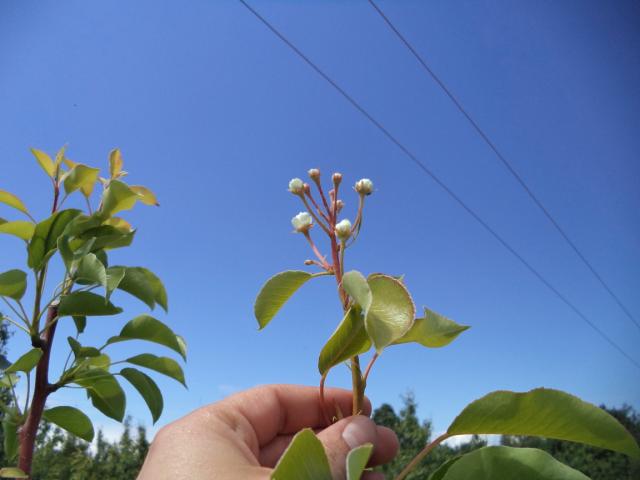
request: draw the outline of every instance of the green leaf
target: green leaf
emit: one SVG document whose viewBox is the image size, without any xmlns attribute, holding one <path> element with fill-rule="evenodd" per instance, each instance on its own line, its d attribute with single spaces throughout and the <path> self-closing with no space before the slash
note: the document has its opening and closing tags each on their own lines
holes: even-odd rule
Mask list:
<svg viewBox="0 0 640 480">
<path fill-rule="evenodd" d="M 137 369 L 129 368 L 125 368 L 120 371 L 122 376 L 130 382 L 134 388 L 138 391 L 145 401 L 152 415 L 154 424 L 161 416 L 163 409 L 163 399 L 161 391 L 153 380 L 147 375 Z"/>
<path fill-rule="evenodd" d="M 379 354 L 387 346 L 400 338 L 410 329 L 415 317 L 415 307 L 410 295 L 402 283 L 394 277 L 381 274 L 370 275 L 368 281 L 372 296 L 372 302 L 365 315 L 365 328 Z"/>
<path fill-rule="evenodd" d="M 161 357 L 148 353 L 146 354 L 141 354 L 127 359 L 126 361 L 135 365 L 147 368 L 168 376 L 176 380 L 186 387 L 186 385 L 183 371 L 179 364 L 173 359 L 166 357 Z"/>
<path fill-rule="evenodd" d="M 20 378 L 17 374 L 13 373 L 4 373 L 0 379 L 0 386 L 7 388 L 15 387 L 18 383 L 20 379 Z"/>
<path fill-rule="evenodd" d="M 369 308 L 372 302 L 372 292 L 366 279 L 360 272 L 353 270 L 355 271 L 350 271 L 344 274 L 342 281 L 342 285 L 345 291 L 356 303 L 362 307 L 362 310 L 366 312 Z"/>
<path fill-rule="evenodd" d="M 26 291 L 27 283 L 27 276 L 25 272 L 17 269 L 14 269 L 0 274 L 0 296 L 9 297 L 15 300 L 20 300 Z"/>
<path fill-rule="evenodd" d="M 332 477 L 328 460 L 323 445 L 311 429 L 304 429 L 295 435 L 278 462 L 271 476 L 271 480 L 331 480 Z"/>
<path fill-rule="evenodd" d="M 603 410 L 574 396 L 558 390 L 539 388 L 523 393 L 504 391 L 493 392 L 471 403 L 461 412 L 446 432 L 451 435 L 470 434 L 498 434 L 539 436 L 582 443 L 623 453 L 635 458 L 640 458 L 640 448 L 630 433 L 613 417 Z"/>
<path fill-rule="evenodd" d="M 153 206 L 159 206 L 156 195 L 152 191 L 146 187 L 137 185 L 133 185 L 129 187 L 133 191 L 139 196 L 139 199 L 143 204 Z"/>
<path fill-rule="evenodd" d="M 81 411 L 73 407 L 67 406 L 59 406 L 45 410 L 43 414 L 44 419 L 55 424 L 61 428 L 82 439 L 88 442 L 92 442 L 94 435 L 94 429 L 91 420 Z"/>
<path fill-rule="evenodd" d="M 31 269 L 40 270 L 57 248 L 58 239 L 63 233 L 68 224 L 81 213 L 79 210 L 63 210 L 57 212 L 47 219 L 41 222 L 36 225 L 34 234 L 28 246 L 28 264 Z"/>
<path fill-rule="evenodd" d="M 256 299 L 254 307 L 254 313 L 261 330 L 265 327 L 288 300 L 298 289 L 312 277 L 312 274 L 304 271 L 284 271 L 270 278 L 262 287 Z"/>
<path fill-rule="evenodd" d="M 95 238 L 93 246 L 93 250 L 106 249 L 112 249 L 124 247 L 131 245 L 136 232 L 134 231 L 124 231 L 120 228 L 109 225 L 103 225 L 86 230 L 78 237 L 82 239 Z"/>
<path fill-rule="evenodd" d="M 31 371 L 38 363 L 43 353 L 41 349 L 37 348 L 34 348 L 29 351 L 23 355 L 17 360 L 9 367 L 5 370 L 5 374 L 12 373 L 20 371 L 27 373 Z"/>
<path fill-rule="evenodd" d="M 178 339 L 176 335 L 170 328 L 160 321 L 148 315 L 140 315 L 129 322 L 125 325 L 118 336 L 111 337 L 107 342 L 107 345 L 128 340 L 144 340 L 163 345 L 177 352 L 186 360 L 186 355 L 185 346 Z"/>
<path fill-rule="evenodd" d="M 79 334 L 83 333 L 86 327 L 86 316 L 73 315 L 73 320 L 76 327 L 78 334 Z"/>
<path fill-rule="evenodd" d="M 353 306 L 347 312 L 342 320 L 321 351 L 318 362 L 318 368 L 322 376 L 334 366 L 354 356 L 368 351 L 371 346 L 371 343 L 364 326 L 364 321 L 361 310 L 359 306 Z"/>
<path fill-rule="evenodd" d="M 109 299 L 112 293 L 120 284 L 126 273 L 126 269 L 123 267 L 111 267 L 106 270 L 107 279 L 106 286 L 106 298 Z"/>
<path fill-rule="evenodd" d="M 107 290 L 107 275 L 105 267 L 98 259 L 95 254 L 88 253 L 79 260 L 74 276 L 78 283 L 89 284 L 97 284 L 103 286 Z"/>
<path fill-rule="evenodd" d="M 56 171 L 56 167 L 53 161 L 50 156 L 46 153 L 40 150 L 33 148 L 30 149 L 41 167 L 49 177 L 53 179 L 55 176 Z"/>
<path fill-rule="evenodd" d="M 0 469 L 0 478 L 28 479 L 30 477 L 20 469 L 16 467 L 5 467 Z"/>
<path fill-rule="evenodd" d="M 158 304 L 167 312 L 168 309 L 166 289 L 158 277 L 149 270 L 142 267 L 119 267 L 125 269 L 125 273 L 118 286 L 118 288 L 134 296 L 146 304 L 152 309 Z"/>
<path fill-rule="evenodd" d="M 502 480 L 590 480 L 587 476 L 582 473 L 567 466 L 556 460 L 549 454 L 541 450 L 529 448 L 517 448 L 501 446 L 493 446 L 479 449 L 460 457 L 454 463 L 448 463 L 443 466 L 446 470 L 443 476 L 434 478 L 442 478 L 442 480 L 494 480 L 498 478 Z"/>
<path fill-rule="evenodd" d="M 16 196 L 4 190 L 0 190 L 0 203 L 3 203 L 20 211 L 28 215 L 28 211 L 26 207 L 22 201 Z"/>
<path fill-rule="evenodd" d="M 410 330 L 402 337 L 393 343 L 398 344 L 410 342 L 415 342 L 431 348 L 439 348 L 447 345 L 457 338 L 460 333 L 470 328 L 469 326 L 461 325 L 425 307 L 424 312 L 424 318 L 417 318 Z"/>
<path fill-rule="evenodd" d="M 72 337 L 67 337 L 68 342 L 73 352 L 76 359 L 88 358 L 89 357 L 97 357 L 101 355 L 101 351 L 94 347 L 83 347 L 77 340 Z"/>
<path fill-rule="evenodd" d="M 138 194 L 132 190 L 128 185 L 118 180 L 111 180 L 108 187 L 105 190 L 102 199 L 102 206 L 99 213 L 105 218 L 110 217 L 121 211 L 131 209 L 139 198 Z"/>
<path fill-rule="evenodd" d="M 435 471 L 428 477 L 428 480 L 442 480 L 449 469 L 455 463 L 463 457 L 458 456 L 448 460 L 444 463 Z"/>
<path fill-rule="evenodd" d="M 116 148 L 111 151 L 109 155 L 109 168 L 111 180 L 117 178 L 122 173 L 123 162 L 120 150 Z"/>
<path fill-rule="evenodd" d="M 15 221 L 7 222 L 1 219 L 0 220 L 0 233 L 12 235 L 17 237 L 23 240 L 28 241 L 32 238 L 35 230 L 35 224 L 29 221 Z"/>
<path fill-rule="evenodd" d="M 4 438 L 3 441 L 5 459 L 11 461 L 16 457 L 18 449 L 18 434 L 17 436 L 18 425 L 14 418 L 6 415 L 2 422 L 2 426 Z"/>
<path fill-rule="evenodd" d="M 102 370 L 96 369 L 85 372 L 81 377 L 74 379 L 74 382 L 86 389 L 94 407 L 107 416 L 121 422 L 124 417 L 126 402 L 126 398 L 124 392 L 115 377 Z"/>
<path fill-rule="evenodd" d="M 360 480 L 363 473 L 372 454 L 373 446 L 370 442 L 351 450 L 346 457 L 346 464 L 347 480 Z"/>
<path fill-rule="evenodd" d="M 66 194 L 69 194 L 79 189 L 80 189 L 87 198 L 91 195 L 99 174 L 99 169 L 89 167 L 78 163 L 73 166 L 63 177 L 64 187 Z"/>
<path fill-rule="evenodd" d="M 113 305 L 110 301 L 107 301 L 105 297 L 90 292 L 82 291 L 77 291 L 61 297 L 58 309 L 58 314 L 60 317 L 67 316 L 98 316 L 113 315 L 121 313 L 122 309 Z"/>
</svg>

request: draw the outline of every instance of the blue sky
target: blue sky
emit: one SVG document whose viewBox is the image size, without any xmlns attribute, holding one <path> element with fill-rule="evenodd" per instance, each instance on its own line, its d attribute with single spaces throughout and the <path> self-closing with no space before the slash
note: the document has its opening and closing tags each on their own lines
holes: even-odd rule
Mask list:
<svg viewBox="0 0 640 480">
<path fill-rule="evenodd" d="M 308 284 L 264 331 L 258 333 L 251 307 L 262 282 L 278 271 L 300 267 L 309 255 L 304 239 L 291 233 L 290 218 L 302 208 L 286 190 L 288 180 L 312 167 L 343 172 L 347 185 L 364 176 L 373 179 L 377 190 L 368 203 L 363 233 L 347 259 L 347 268 L 403 274 L 418 306 L 427 306 L 473 328 L 447 349 L 429 350 L 416 346 L 389 349 L 374 367 L 368 392 L 374 403 L 400 404 L 400 394 L 414 390 L 422 416 L 433 419 L 435 431 L 444 430 L 464 404 L 494 389 L 526 390 L 540 385 L 567 390 L 595 403 L 640 405 L 639 371 L 591 330 L 381 134 L 237 2 L 13 1 L 0 3 L 0 188 L 15 192 L 43 219 L 49 202 L 49 185 L 27 149 L 32 146 L 52 152 L 67 142 L 69 159 L 104 166 L 110 148 L 121 147 L 131 182 L 149 185 L 160 197 L 160 208 L 138 208 L 126 217 L 139 229 L 133 248 L 112 254 L 113 262 L 147 266 L 162 276 L 169 293 L 170 313 L 154 312 L 188 340 L 187 391 L 171 380 L 157 379 L 167 396 L 161 425 L 236 390 L 267 382 L 317 384 L 316 355 L 342 316 L 330 277 Z M 640 150 L 640 7 L 633 1 L 446 2 L 386 1 L 379 3 L 467 107 L 636 317 L 640 317 L 640 168 L 637 161 Z M 512 178 L 366 2 L 282 2 L 252 2 L 269 19 L 381 121 L 562 292 L 636 359 L 640 335 Z M 130 318 L 146 311 L 143 305 L 123 295 L 114 298 L 127 312 L 116 319 L 91 319 L 85 344 L 98 344 Z M 8 236 L 1 239 L 0 272 L 23 265 L 24 247 Z M 128 413 L 148 425 L 151 420 L 142 401 L 131 390 Z M 63 325 L 54 355 L 54 369 L 64 362 L 69 325 Z M 78 392 L 61 392 L 51 403 L 88 405 Z M 329 385 L 348 386 L 347 369 L 338 367 L 329 378 Z M 145 344 L 114 348 L 114 359 L 142 351 Z M 357 197 L 346 194 L 346 215 L 353 217 Z M 95 423 L 114 430 L 114 423 L 95 411 Z M 18 334 L 11 354 L 22 349 Z M 14 214 L 0 206 L 0 217 Z"/>
</svg>

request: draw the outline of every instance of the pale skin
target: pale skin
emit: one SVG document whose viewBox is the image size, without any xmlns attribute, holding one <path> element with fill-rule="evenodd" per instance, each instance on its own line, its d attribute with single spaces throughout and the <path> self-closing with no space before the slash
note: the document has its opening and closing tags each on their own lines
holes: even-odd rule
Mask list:
<svg viewBox="0 0 640 480">
<path fill-rule="evenodd" d="M 323 444 L 329 458 L 333 479 L 345 480 L 345 459 L 348 451 L 366 442 L 375 445 L 369 466 L 384 464 L 393 459 L 398 449 L 398 441 L 394 432 L 385 427 L 377 426 L 369 419 L 372 404 L 365 398 L 362 415 L 345 418 L 327 426 L 317 388 L 291 385 L 269 385 L 251 389 L 231 396 L 226 399 L 199 409 L 161 429 L 154 439 L 138 480 L 269 480 L 273 468 L 296 432 L 304 428 L 313 428 Z M 349 412 L 352 405 L 352 391 L 332 388 L 325 390 L 325 404 L 343 412 Z M 380 480 L 384 478 L 380 473 L 366 472 L 362 480 Z"/>
</svg>

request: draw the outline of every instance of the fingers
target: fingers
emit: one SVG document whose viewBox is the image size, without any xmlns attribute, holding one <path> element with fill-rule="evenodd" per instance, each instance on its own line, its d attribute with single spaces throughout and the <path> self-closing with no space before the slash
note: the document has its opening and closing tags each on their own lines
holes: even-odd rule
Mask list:
<svg viewBox="0 0 640 480">
<path fill-rule="evenodd" d="M 339 408 L 342 412 L 351 412 L 352 396 L 351 391 L 333 388 L 325 389 L 325 406 L 332 409 L 328 412 L 323 412 L 317 387 L 310 387 L 290 385 L 269 385 L 248 390 L 232 396 L 210 407 L 213 414 L 223 418 L 233 418 L 236 414 L 240 414 L 252 428 L 258 445 L 250 445 L 257 455 L 259 448 L 269 443 L 280 434 L 293 434 L 304 428 L 321 428 L 326 427 L 325 413 L 330 417 L 334 414 L 335 408 Z M 365 399 L 364 414 L 369 415 L 371 411 L 371 403 Z"/>
<path fill-rule="evenodd" d="M 344 419 L 330 426 L 318 434 L 328 456 L 333 478 L 339 480 L 346 479 L 345 464 L 347 454 L 353 449 L 367 443 L 374 444 L 374 450 L 371 464 L 384 463 L 392 459 L 398 450 L 398 441 L 394 433 L 385 427 L 379 427 L 367 417 L 359 415 Z"/>
</svg>

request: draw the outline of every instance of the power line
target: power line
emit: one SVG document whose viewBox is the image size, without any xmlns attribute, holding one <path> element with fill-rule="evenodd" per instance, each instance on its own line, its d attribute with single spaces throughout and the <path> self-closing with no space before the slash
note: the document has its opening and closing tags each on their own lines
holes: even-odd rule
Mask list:
<svg viewBox="0 0 640 480">
<path fill-rule="evenodd" d="M 451 189 L 375 118 L 338 84 L 322 70 L 289 40 L 267 20 L 244 0 L 238 0 L 244 6 L 275 35 L 293 51 L 319 75 L 335 89 L 355 108 L 363 115 L 377 128 L 412 161 L 450 196 L 512 254 L 535 276 L 564 303 L 572 310 L 589 326 L 608 343 L 631 362 L 636 368 L 640 369 L 640 364 L 612 339 L 608 336 L 548 281 L 526 260 Z"/>
<path fill-rule="evenodd" d="M 640 323 L 623 303 L 572 240 L 549 211 L 541 202 L 513 166 L 500 151 L 484 131 L 465 109 L 457 98 L 440 78 L 429 66 L 424 59 L 391 21 L 377 4 L 372 0 L 367 0 L 397 37 L 413 55 L 422 67 L 438 85 L 467 120 L 482 139 L 489 147 L 504 166 L 524 190 L 530 198 L 543 213 L 576 254 L 631 321 L 640 329 Z"/>
</svg>

